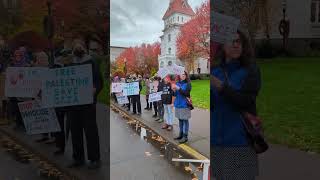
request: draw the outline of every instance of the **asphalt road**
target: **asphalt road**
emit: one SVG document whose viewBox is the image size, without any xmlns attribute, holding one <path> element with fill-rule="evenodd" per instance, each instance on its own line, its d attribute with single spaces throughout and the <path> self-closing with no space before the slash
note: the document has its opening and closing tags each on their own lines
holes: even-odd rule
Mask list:
<svg viewBox="0 0 320 180">
<path fill-rule="evenodd" d="M 110 136 L 111 134 L 110 145 L 111 150 L 110 155 L 110 168 L 111 180 L 187 180 L 192 178 L 177 169 L 171 164 L 161 155 L 160 151 L 150 144 L 140 138 L 140 136 L 130 128 L 126 121 L 122 119 L 122 117 L 112 111 L 110 113 L 110 125 L 111 129 Z"/>
<path fill-rule="evenodd" d="M 0 180 L 45 180 L 45 179 L 38 176 L 38 169 L 32 164 L 23 164 L 14 160 L 12 156 L 8 154 L 2 146 L 0 146 Z"/>
</svg>

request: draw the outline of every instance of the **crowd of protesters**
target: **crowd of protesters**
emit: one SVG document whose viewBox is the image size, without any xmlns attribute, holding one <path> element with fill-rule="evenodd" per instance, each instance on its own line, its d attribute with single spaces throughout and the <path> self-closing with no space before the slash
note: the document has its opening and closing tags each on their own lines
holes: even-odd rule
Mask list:
<svg viewBox="0 0 320 180">
<path fill-rule="evenodd" d="M 6 44 L 0 47 L 0 67 L 1 77 L 5 77 L 5 74 L 7 67 L 39 67 L 58 68 L 88 64 L 92 64 L 93 86 L 93 91 L 94 103 L 87 105 L 79 105 L 54 108 L 61 130 L 62 131 L 46 134 L 41 134 L 39 139 L 35 142 L 49 144 L 55 143 L 57 148 L 56 152 L 53 152 L 56 156 L 64 154 L 66 142 L 68 135 L 71 132 L 72 145 L 73 149 L 73 162 L 67 167 L 74 168 L 84 166 L 86 161 L 85 158 L 83 136 L 86 138 L 87 151 L 86 149 L 88 160 L 91 162 L 87 165 L 89 169 L 96 169 L 101 166 L 100 155 L 99 134 L 96 119 L 96 108 L 97 96 L 103 86 L 103 82 L 97 62 L 89 52 L 82 38 L 74 38 L 71 46 L 57 48 L 58 50 L 54 52 L 54 59 L 53 63 L 49 63 L 49 52 L 43 51 L 33 51 L 24 46 L 12 49 Z M 22 117 L 18 107 L 18 103 L 30 100 L 36 100 L 41 98 L 41 90 L 36 98 L 13 97 L 8 98 L 4 97 L 1 97 L 2 103 L 1 116 L 15 123 L 14 131 L 26 131 Z"/>
<path fill-rule="evenodd" d="M 134 82 L 139 82 L 139 95 L 127 96 L 129 104 L 124 104 L 123 107 L 130 111 L 132 106 L 132 114 L 141 116 L 141 99 L 140 95 L 142 90 L 142 83 L 145 87 L 145 96 L 146 106 L 143 110 L 153 112 L 153 117 L 158 123 L 162 123 L 162 129 L 169 131 L 173 131 L 173 126 L 174 116 L 173 112 L 175 112 L 175 116 L 179 122 L 179 135 L 173 139 L 177 140 L 180 143 L 186 143 L 188 140 L 189 124 L 189 120 L 191 117 L 191 110 L 189 106 L 188 99 L 190 99 L 191 83 L 187 73 L 185 72 L 178 75 L 167 75 L 166 77 L 162 78 L 156 75 L 153 77 L 147 77 L 147 76 L 142 79 L 142 76 L 133 74 L 125 78 L 120 78 L 117 76 L 113 78 L 112 82 L 116 83 L 119 82 L 127 83 Z M 161 100 L 152 102 L 150 102 L 149 95 L 157 92 L 161 92 Z M 114 101 L 117 102 L 116 93 L 113 93 Z"/>
</svg>

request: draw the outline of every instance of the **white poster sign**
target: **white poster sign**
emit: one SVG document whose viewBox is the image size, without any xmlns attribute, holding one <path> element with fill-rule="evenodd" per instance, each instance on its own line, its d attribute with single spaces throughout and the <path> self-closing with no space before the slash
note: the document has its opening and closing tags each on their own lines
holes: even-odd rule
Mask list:
<svg viewBox="0 0 320 180">
<path fill-rule="evenodd" d="M 43 108 L 38 101 L 32 100 L 34 101 L 28 101 L 20 103 L 18 103 L 18 106 L 23 120 L 25 125 L 27 134 L 31 135 L 34 134 L 48 133 L 53 132 L 57 132 L 61 131 L 61 129 L 54 109 L 52 108 Z"/>
<path fill-rule="evenodd" d="M 8 97 L 26 97 L 24 98 L 32 97 L 36 97 L 39 92 L 41 88 L 42 78 L 44 78 L 43 75 L 44 72 L 48 71 L 48 68 L 32 67 L 8 67 L 6 71 L 5 88 L 5 96 Z"/>
<path fill-rule="evenodd" d="M 117 93 L 118 92 L 122 92 L 123 88 L 123 87 L 125 83 L 112 83 L 112 92 Z"/>
<path fill-rule="evenodd" d="M 123 87 L 123 95 L 126 96 L 134 95 L 138 95 L 140 90 L 139 87 L 139 82 L 133 82 L 131 83 L 125 83 L 125 85 Z"/>
<path fill-rule="evenodd" d="M 168 69 L 166 68 L 160 68 L 158 72 L 157 71 L 158 76 L 162 78 L 163 79 L 164 78 L 170 73 Z"/>
<path fill-rule="evenodd" d="M 118 104 L 123 105 L 124 104 L 128 104 L 129 102 L 128 97 L 127 96 L 123 96 L 122 93 L 118 93 L 120 94 L 116 94 L 116 96 Z"/>
<path fill-rule="evenodd" d="M 86 64 L 84 65 L 73 66 L 62 68 L 52 69 L 46 73 L 46 77 L 42 85 L 42 103 L 44 107 L 60 107 L 78 105 L 82 105 L 89 104 L 93 103 L 93 89 L 92 64 Z"/>
<path fill-rule="evenodd" d="M 150 94 L 149 95 L 149 102 L 154 102 L 162 100 L 161 99 L 162 91 L 159 92 Z"/>
<path fill-rule="evenodd" d="M 229 42 L 233 42 L 231 41 L 234 40 L 236 33 L 240 23 L 240 20 L 236 18 L 229 16 L 224 15 L 216 12 L 213 12 L 212 15 L 212 29 L 211 29 L 213 41 L 216 42 L 224 44 Z"/>
</svg>

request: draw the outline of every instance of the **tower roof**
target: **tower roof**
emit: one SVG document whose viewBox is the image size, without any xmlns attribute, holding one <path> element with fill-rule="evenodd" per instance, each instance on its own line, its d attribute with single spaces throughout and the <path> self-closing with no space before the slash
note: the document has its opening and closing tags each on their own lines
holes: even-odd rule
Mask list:
<svg viewBox="0 0 320 180">
<path fill-rule="evenodd" d="M 180 13 L 192 16 L 196 14 L 194 12 L 193 10 L 188 3 L 188 1 L 186 0 L 170 0 L 170 3 L 169 7 L 166 12 L 162 19 L 164 20 L 165 19 L 171 15 L 175 13 Z"/>
</svg>

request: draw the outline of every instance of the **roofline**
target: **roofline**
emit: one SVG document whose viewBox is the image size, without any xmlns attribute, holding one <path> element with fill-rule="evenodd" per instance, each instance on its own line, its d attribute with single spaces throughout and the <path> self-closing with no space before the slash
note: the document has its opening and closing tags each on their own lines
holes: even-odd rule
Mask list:
<svg viewBox="0 0 320 180">
<path fill-rule="evenodd" d="M 110 48 L 119 48 L 128 49 L 130 47 L 126 47 L 116 46 L 110 46 Z"/>
</svg>

